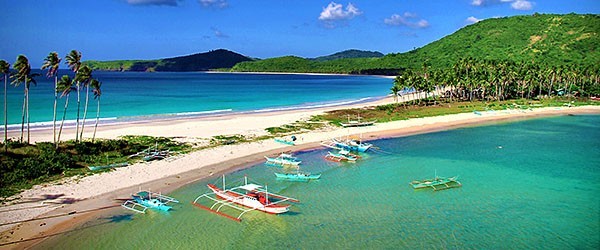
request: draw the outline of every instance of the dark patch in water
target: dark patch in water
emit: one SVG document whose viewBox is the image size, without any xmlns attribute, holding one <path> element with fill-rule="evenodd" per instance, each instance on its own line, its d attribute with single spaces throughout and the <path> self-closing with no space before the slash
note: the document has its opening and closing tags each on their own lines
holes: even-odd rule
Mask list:
<svg viewBox="0 0 600 250">
<path fill-rule="evenodd" d="M 116 215 L 105 218 L 110 222 L 117 223 L 127 221 L 132 221 L 133 219 L 133 215 L 131 214 L 124 214 L 120 215 Z"/>
</svg>

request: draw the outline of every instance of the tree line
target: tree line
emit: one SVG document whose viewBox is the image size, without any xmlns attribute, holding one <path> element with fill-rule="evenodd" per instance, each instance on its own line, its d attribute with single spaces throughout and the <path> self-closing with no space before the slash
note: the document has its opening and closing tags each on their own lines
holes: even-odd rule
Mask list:
<svg viewBox="0 0 600 250">
<path fill-rule="evenodd" d="M 99 120 L 101 89 L 102 83 L 92 76 L 92 69 L 86 65 L 82 65 L 82 53 L 76 50 L 72 50 L 65 58 L 65 63 L 74 74 L 73 79 L 68 75 L 62 75 L 59 80 L 57 73 L 62 60 L 59 56 L 57 52 L 50 52 L 44 60 L 41 69 L 47 71 L 46 76 L 50 78 L 54 77 L 53 131 L 53 142 L 56 148 L 58 147 L 69 103 L 69 98 L 72 91 L 76 91 L 77 95 L 77 110 L 75 142 L 81 141 L 83 137 L 83 133 L 88 109 L 90 87 L 97 102 L 96 119 L 92 140 L 94 141 Z M 8 142 L 7 133 L 8 112 L 7 107 L 7 91 L 8 79 L 11 79 L 10 84 L 16 87 L 23 86 L 24 92 L 22 110 L 21 129 L 19 142 L 30 143 L 30 137 L 29 91 L 32 83 L 37 84 L 35 78 L 41 75 L 31 72 L 31 66 L 28 59 L 25 55 L 19 55 L 11 70 L 10 64 L 4 60 L 0 60 L 0 71 L 4 79 L 4 143 L 5 151 Z M 57 135 L 57 105 L 58 99 L 64 97 L 64 108 Z M 85 87 L 85 103 L 82 118 L 81 115 L 81 101 L 80 94 Z"/>
<path fill-rule="evenodd" d="M 443 96 L 451 101 L 455 100 L 470 101 L 474 100 L 493 101 L 521 98 L 530 99 L 555 96 L 584 97 L 591 97 L 600 95 L 600 65 L 576 65 L 544 66 L 533 63 L 521 62 L 515 62 L 507 60 L 480 60 L 469 57 L 458 60 L 451 68 L 431 68 L 429 62 L 425 61 L 420 70 L 408 69 L 394 79 L 391 91 L 397 97 L 402 91 L 411 90 L 418 92 L 429 93 L 439 87 L 447 88 Z"/>
</svg>

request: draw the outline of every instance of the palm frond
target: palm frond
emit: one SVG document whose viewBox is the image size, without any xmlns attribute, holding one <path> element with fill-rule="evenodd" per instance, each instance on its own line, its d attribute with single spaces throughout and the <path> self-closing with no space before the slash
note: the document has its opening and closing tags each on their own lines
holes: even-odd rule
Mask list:
<svg viewBox="0 0 600 250">
<path fill-rule="evenodd" d="M 78 72 L 81 65 L 81 56 L 82 58 L 81 52 L 80 52 L 76 50 L 72 50 L 66 57 L 66 63 L 73 72 Z"/>
</svg>

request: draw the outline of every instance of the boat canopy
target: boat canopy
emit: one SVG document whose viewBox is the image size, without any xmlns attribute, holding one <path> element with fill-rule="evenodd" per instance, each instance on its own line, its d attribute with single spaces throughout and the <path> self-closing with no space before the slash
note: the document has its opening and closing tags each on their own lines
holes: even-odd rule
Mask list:
<svg viewBox="0 0 600 250">
<path fill-rule="evenodd" d="M 251 183 L 244 185 L 239 187 L 239 188 L 249 191 L 254 191 L 262 187 L 262 186 L 256 184 Z"/>
</svg>

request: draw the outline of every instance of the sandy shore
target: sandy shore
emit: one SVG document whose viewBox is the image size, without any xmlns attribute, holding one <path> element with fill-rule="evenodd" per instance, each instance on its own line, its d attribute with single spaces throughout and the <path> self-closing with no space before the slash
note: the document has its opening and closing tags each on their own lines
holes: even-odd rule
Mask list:
<svg viewBox="0 0 600 250">
<path fill-rule="evenodd" d="M 479 114 L 469 113 L 414 119 L 377 124 L 369 127 L 348 129 L 330 128 L 296 135 L 300 145 L 291 147 L 279 144 L 271 140 L 223 146 L 199 151 L 175 158 L 147 163 L 141 163 L 109 172 L 85 177 L 75 177 L 52 184 L 37 186 L 18 195 L 14 202 L 3 204 L 0 208 L 0 248 L 23 248 L 36 243 L 48 236 L 66 231 L 94 216 L 95 212 L 120 205 L 117 199 L 126 198 L 140 188 L 166 193 L 192 182 L 245 167 L 263 160 L 263 156 L 289 150 L 300 150 L 319 147 L 319 142 L 332 138 L 361 133 L 365 139 L 373 139 L 409 135 L 497 121 L 570 114 L 600 113 L 600 106 L 542 108 L 524 111 L 492 111 Z M 138 123 L 103 126 L 98 129 L 97 138 L 116 138 L 122 135 L 145 135 L 175 137 L 188 141 L 197 143 L 216 135 L 227 135 L 236 134 L 260 136 L 266 134 L 265 128 L 282 125 L 305 119 L 329 110 L 376 105 L 393 102 L 390 97 L 373 103 L 305 110 L 252 114 L 243 114 L 172 121 L 138 122 Z M 52 130 L 43 130 L 32 133 L 32 141 L 52 141 Z M 68 129 L 62 133 L 65 138 L 74 138 L 74 129 Z M 11 244 L 23 240 L 20 244 Z"/>
</svg>

